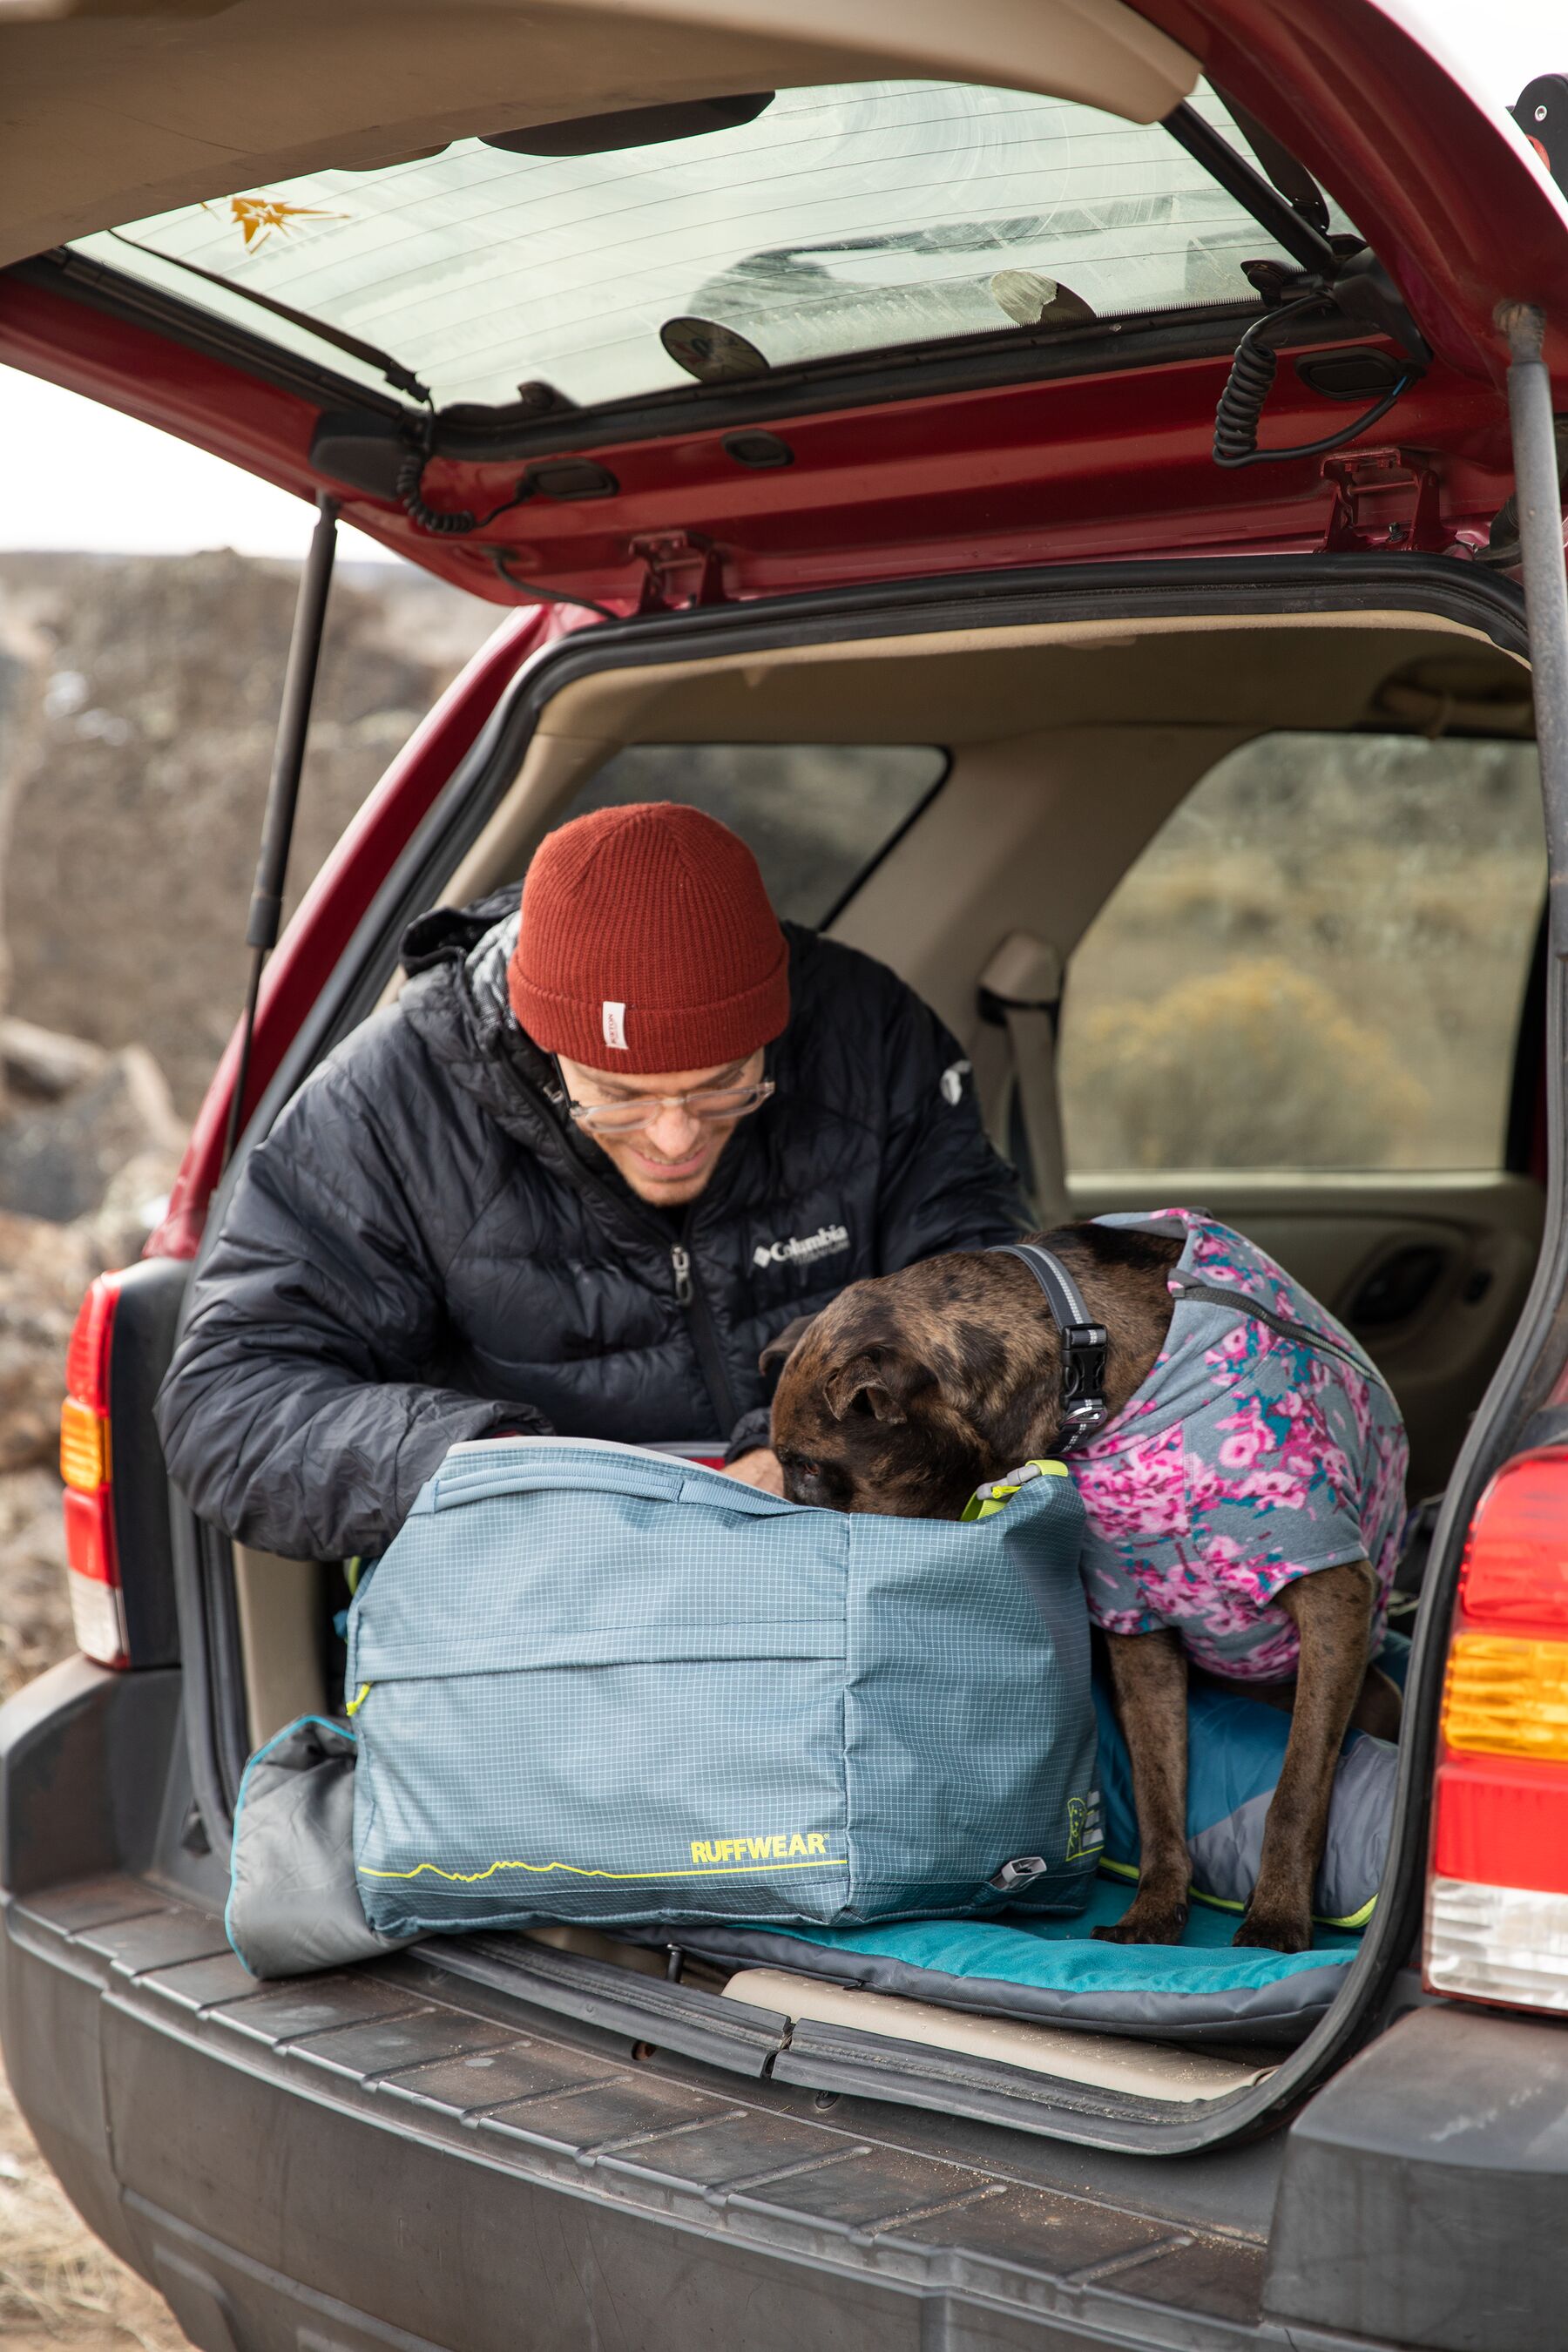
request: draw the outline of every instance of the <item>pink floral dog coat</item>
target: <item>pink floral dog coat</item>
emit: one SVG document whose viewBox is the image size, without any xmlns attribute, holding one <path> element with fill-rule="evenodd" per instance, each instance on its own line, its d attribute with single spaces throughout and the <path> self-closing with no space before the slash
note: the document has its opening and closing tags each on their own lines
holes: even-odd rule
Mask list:
<svg viewBox="0 0 1568 2352">
<path fill-rule="evenodd" d="M 1298 1665 L 1298 1633 L 1276 1596 L 1292 1580 L 1365 1557 L 1379 1579 L 1373 1650 L 1381 1641 L 1404 1519 L 1407 1449 L 1401 1414 L 1373 1366 L 1346 1331 L 1265 1253 L 1202 1213 L 1173 1209 L 1099 1219 L 1098 1223 L 1157 1231 L 1186 1228 L 1184 1252 L 1169 1280 L 1176 1303 L 1165 1344 L 1148 1378 L 1115 1419 L 1068 1463 L 1088 1515 L 1083 1566 L 1091 1619 L 1109 1631 L 1129 1634 L 1172 1626 L 1198 1664 L 1230 1676 L 1264 1682 L 1289 1679 Z M 1234 1294 L 1237 1305 L 1181 1295 L 1189 1288 Z M 1279 1329 L 1280 1323 L 1298 1326 L 1319 1344 Z M 1272 1321 L 1247 1313 L 1246 1301 L 1256 1301 Z"/>
</svg>

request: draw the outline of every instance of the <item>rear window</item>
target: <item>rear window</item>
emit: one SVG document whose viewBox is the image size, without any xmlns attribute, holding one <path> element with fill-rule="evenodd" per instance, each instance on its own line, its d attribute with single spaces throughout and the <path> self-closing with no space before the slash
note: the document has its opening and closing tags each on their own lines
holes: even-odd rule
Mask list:
<svg viewBox="0 0 1568 2352">
<path fill-rule="evenodd" d="M 458 402 L 505 407 L 541 382 L 581 406 L 925 341 L 1145 312 L 1255 300 L 1241 261 L 1286 257 L 1160 124 L 1140 125 L 1082 105 L 1008 90 L 921 80 L 788 89 L 766 99 L 754 120 L 661 143 L 577 156 L 529 154 L 466 138 L 432 155 L 368 171 L 326 170 L 135 222 L 79 240 L 79 251 L 348 375 L 383 383 L 375 360 L 322 349 L 309 321 L 325 321 L 411 370 L 439 408 Z M 1192 103 L 1245 148 L 1221 100 L 1201 85 Z M 262 309 L 252 296 L 288 307 L 293 320 Z"/>
<path fill-rule="evenodd" d="M 1521 1014 L 1543 907 L 1546 877 L 1538 761 L 1533 742 L 1280 732 L 1241 747 L 1210 771 L 1131 868 L 1071 957 L 1063 1008 L 1060 1065 L 1065 1141 L 1073 1170 L 1497 1170 L 1503 1162 Z"/>
<path fill-rule="evenodd" d="M 730 825 L 752 848 L 778 915 L 816 928 L 828 922 L 939 787 L 949 767 L 947 751 L 930 746 L 701 744 L 628 746 L 597 772 L 562 814 L 561 823 L 593 810 L 646 801 L 673 801 L 695 806 Z"/>
</svg>

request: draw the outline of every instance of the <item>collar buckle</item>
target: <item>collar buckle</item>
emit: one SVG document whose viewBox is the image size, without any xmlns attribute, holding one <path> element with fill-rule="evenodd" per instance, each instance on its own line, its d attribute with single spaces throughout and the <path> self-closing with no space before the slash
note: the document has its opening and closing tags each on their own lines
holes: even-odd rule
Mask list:
<svg viewBox="0 0 1568 2352">
<path fill-rule="evenodd" d="M 1073 1324 L 1062 1328 L 1063 1406 L 1060 1443 L 1064 1453 L 1086 1443 L 1105 1424 L 1109 1415 L 1104 1395 L 1108 1339 L 1106 1328 L 1092 1324 Z"/>
<path fill-rule="evenodd" d="M 1026 1265 L 1037 1281 L 1060 1336 L 1062 1407 L 1058 1436 L 1058 1451 L 1064 1456 L 1090 1440 L 1110 1417 L 1104 1396 L 1109 1338 L 1106 1328 L 1089 1320 L 1082 1296 L 1065 1265 L 1048 1250 L 1036 1242 L 996 1245 L 994 1254 L 1013 1255 Z"/>
</svg>

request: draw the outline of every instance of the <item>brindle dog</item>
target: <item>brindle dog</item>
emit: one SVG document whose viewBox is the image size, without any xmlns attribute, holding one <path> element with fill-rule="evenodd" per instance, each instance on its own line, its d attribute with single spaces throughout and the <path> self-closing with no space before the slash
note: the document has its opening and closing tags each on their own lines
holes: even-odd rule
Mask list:
<svg viewBox="0 0 1568 2352">
<path fill-rule="evenodd" d="M 763 1368 L 783 1360 L 771 1431 L 790 1500 L 843 1510 L 957 1518 L 977 1486 L 1029 1459 L 1050 1458 L 1059 1446 L 1060 1337 L 1037 1284 L 1023 1263 L 1000 1254 L 952 1254 L 852 1286 L 815 1318 L 792 1326 L 763 1353 Z M 1286 1585 L 1278 1597 L 1300 1636 L 1297 1677 L 1273 1687 L 1209 1679 L 1293 1711 L 1286 1757 L 1268 1817 L 1257 1885 L 1233 1942 L 1295 1953 L 1310 1946 L 1311 1893 L 1322 1853 L 1334 1769 L 1344 1733 L 1352 1724 L 1389 1738 L 1398 1731 L 1399 1692 L 1366 1661 L 1376 1597 L 1374 1574 L 1366 1560 L 1324 1569 Z M 1114 1942 L 1167 1943 L 1180 1940 L 1187 1916 L 1189 1866 L 1185 1830 L 1187 1658 L 1172 1629 L 1106 1635 L 1113 1696 L 1129 1749 L 1142 1856 L 1137 1893 L 1121 1922 L 1094 1933 Z M 1182 1252 L 1179 1240 L 1085 1223 L 1036 1236 L 1064 1262 L 1109 1338 L 1104 1396 L 1113 1418 L 1152 1371 L 1173 1311 L 1166 1276 Z"/>
</svg>

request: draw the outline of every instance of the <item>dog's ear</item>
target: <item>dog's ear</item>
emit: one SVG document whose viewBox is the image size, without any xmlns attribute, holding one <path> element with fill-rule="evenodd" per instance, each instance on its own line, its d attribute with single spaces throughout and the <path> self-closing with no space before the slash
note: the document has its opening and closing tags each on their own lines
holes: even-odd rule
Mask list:
<svg viewBox="0 0 1568 2352">
<path fill-rule="evenodd" d="M 766 1343 L 758 1357 L 758 1369 L 765 1378 L 781 1374 L 785 1362 L 809 1330 L 816 1318 L 814 1315 L 795 1318 Z"/>
<path fill-rule="evenodd" d="M 934 1383 L 935 1374 L 899 1347 L 876 1346 L 858 1353 L 828 1375 L 823 1385 L 823 1398 L 836 1421 L 853 1413 L 868 1414 L 888 1423 L 907 1422 L 910 1403 L 916 1395 Z"/>
</svg>

